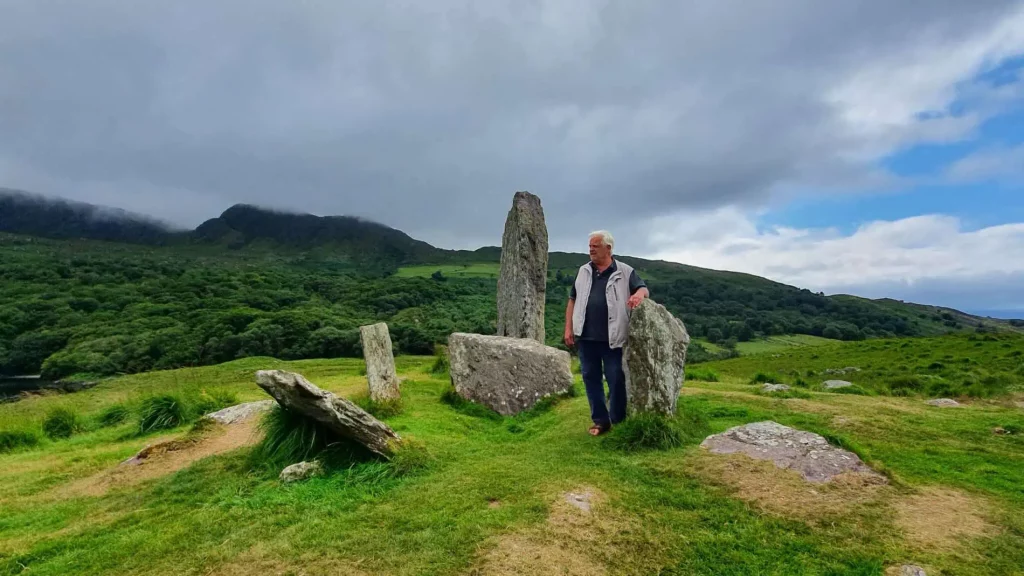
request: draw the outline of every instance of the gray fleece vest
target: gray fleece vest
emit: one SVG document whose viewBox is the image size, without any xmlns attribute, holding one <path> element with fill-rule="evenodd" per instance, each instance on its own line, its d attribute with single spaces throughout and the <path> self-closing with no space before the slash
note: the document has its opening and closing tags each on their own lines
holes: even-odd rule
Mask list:
<svg viewBox="0 0 1024 576">
<path fill-rule="evenodd" d="M 616 260 L 617 268 L 608 279 L 606 290 L 606 299 L 608 306 L 609 316 L 607 320 L 608 324 L 609 348 L 623 348 L 628 338 L 628 328 L 630 312 L 626 304 L 630 296 L 629 287 L 629 279 L 633 269 L 627 264 Z M 588 262 L 580 267 L 575 280 L 575 286 L 577 295 L 572 316 L 572 330 L 575 338 L 581 336 L 585 319 L 586 311 L 592 284 L 592 269 Z"/>
</svg>

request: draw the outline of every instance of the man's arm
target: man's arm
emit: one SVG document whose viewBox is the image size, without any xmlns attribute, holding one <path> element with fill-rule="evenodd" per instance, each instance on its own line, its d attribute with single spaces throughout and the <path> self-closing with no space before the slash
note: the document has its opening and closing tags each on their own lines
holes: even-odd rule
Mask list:
<svg viewBox="0 0 1024 576">
<path fill-rule="evenodd" d="M 569 298 L 566 309 L 565 320 L 564 341 L 570 348 L 574 343 L 574 338 L 572 330 L 572 319 L 575 303 L 575 299 L 574 295 Z"/>
<path fill-rule="evenodd" d="M 644 281 L 639 276 L 634 269 L 630 274 L 629 283 L 629 288 L 631 295 L 626 305 L 631 309 L 636 307 L 645 298 L 649 297 L 649 291 Z"/>
</svg>

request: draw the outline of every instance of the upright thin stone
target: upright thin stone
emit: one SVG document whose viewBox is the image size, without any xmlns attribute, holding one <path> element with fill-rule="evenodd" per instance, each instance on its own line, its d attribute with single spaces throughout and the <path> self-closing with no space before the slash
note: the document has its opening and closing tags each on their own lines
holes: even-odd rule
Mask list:
<svg viewBox="0 0 1024 576">
<path fill-rule="evenodd" d="M 545 318 L 544 314 L 548 261 L 548 235 L 543 211 L 539 197 L 528 192 L 522 191 L 515 193 L 512 207 L 508 213 L 503 234 L 500 273 L 498 281 L 497 306 L 497 336 L 534 339 L 543 344 L 545 340 Z"/>
<path fill-rule="evenodd" d="M 396 400 L 400 398 L 399 381 L 396 372 L 389 331 L 386 323 L 381 322 L 372 325 L 360 326 L 360 333 L 370 397 L 374 401 Z"/>
<path fill-rule="evenodd" d="M 669 416 L 676 414 L 677 402 L 683 383 L 687 348 L 690 342 L 689 336 L 682 322 L 671 314 L 664 306 L 646 297 L 631 313 L 628 339 L 625 351 L 624 366 L 626 372 L 627 406 L 631 413 L 653 412 Z"/>
</svg>

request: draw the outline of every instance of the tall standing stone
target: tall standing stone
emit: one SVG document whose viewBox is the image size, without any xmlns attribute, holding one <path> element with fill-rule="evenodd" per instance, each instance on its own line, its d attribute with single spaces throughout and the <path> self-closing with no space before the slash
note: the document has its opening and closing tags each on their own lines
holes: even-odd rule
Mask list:
<svg viewBox="0 0 1024 576">
<path fill-rule="evenodd" d="M 528 192 L 521 191 L 515 193 L 512 207 L 507 216 L 503 237 L 497 299 L 497 336 L 534 339 L 543 344 L 545 340 L 545 305 L 548 259 L 548 235 L 543 211 L 539 197 Z"/>
<path fill-rule="evenodd" d="M 690 339 L 682 322 L 671 314 L 664 306 L 646 298 L 631 312 L 629 324 L 629 335 L 624 353 L 625 357 L 624 368 L 626 373 L 627 407 L 631 413 L 650 412 L 672 415 L 676 412 L 677 400 L 683 383 L 686 353 Z"/>
<path fill-rule="evenodd" d="M 365 362 L 370 398 L 375 402 L 400 399 L 399 381 L 396 372 L 391 341 L 387 324 L 381 322 L 371 325 L 360 326 L 360 335 Z"/>
</svg>

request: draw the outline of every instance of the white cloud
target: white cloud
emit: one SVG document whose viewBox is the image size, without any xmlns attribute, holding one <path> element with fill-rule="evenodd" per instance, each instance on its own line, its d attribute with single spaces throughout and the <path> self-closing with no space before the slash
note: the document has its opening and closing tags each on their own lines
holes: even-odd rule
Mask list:
<svg viewBox="0 0 1024 576">
<path fill-rule="evenodd" d="M 974 182 L 990 179 L 1024 174 L 1024 144 L 1013 147 L 998 147 L 986 148 L 965 157 L 951 164 L 946 171 L 946 179 L 951 182 Z"/>
<path fill-rule="evenodd" d="M 939 295 L 947 305 L 1001 308 L 1024 307 L 1024 290 L 1019 289 L 1024 277 L 1024 222 L 966 231 L 957 218 L 940 215 L 926 215 L 892 221 L 876 221 L 863 225 L 850 235 L 832 228 L 816 229 L 775 228 L 760 231 L 748 215 L 734 208 L 724 208 L 706 214 L 658 218 L 651 226 L 651 257 L 709 268 L 745 272 L 815 291 L 856 293 L 871 296 L 911 297 L 916 294 Z M 987 293 L 998 294 L 999 301 L 984 301 Z"/>
</svg>

